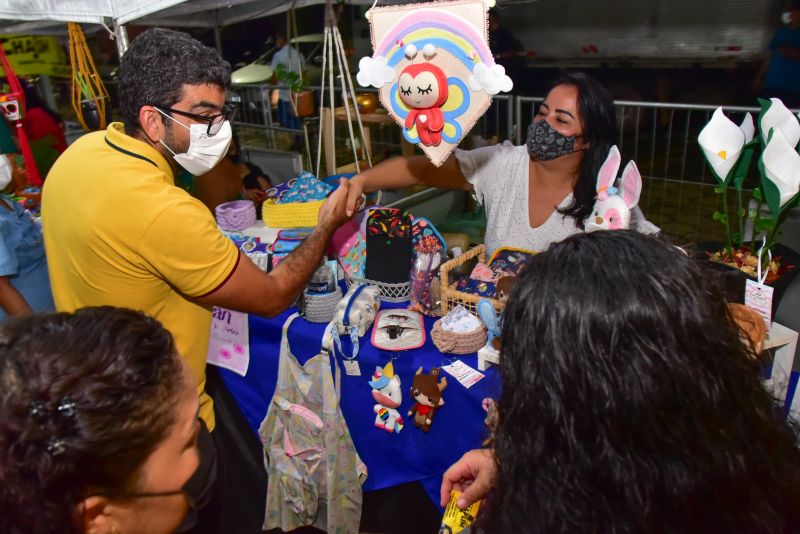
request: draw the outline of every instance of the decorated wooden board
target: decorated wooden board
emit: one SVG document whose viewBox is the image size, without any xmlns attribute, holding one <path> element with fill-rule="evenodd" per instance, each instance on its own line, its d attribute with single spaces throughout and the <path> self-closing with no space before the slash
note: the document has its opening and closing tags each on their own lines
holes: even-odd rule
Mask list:
<svg viewBox="0 0 800 534">
<path fill-rule="evenodd" d="M 487 39 L 487 5 L 484 0 L 453 0 L 398 6 L 376 7 L 369 12 L 373 50 L 373 56 L 360 59 L 357 79 L 360 85 L 380 88 L 379 95 L 382 104 L 402 127 L 403 136 L 411 143 L 418 144 L 435 165 L 440 166 L 488 108 L 493 95 L 511 90 L 513 85 L 503 66 L 495 63 Z"/>
</svg>

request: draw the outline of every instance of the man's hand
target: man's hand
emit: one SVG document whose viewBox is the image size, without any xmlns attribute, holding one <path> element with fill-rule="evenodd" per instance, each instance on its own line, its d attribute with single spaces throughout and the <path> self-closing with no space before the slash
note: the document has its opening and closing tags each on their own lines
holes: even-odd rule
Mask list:
<svg viewBox="0 0 800 534">
<path fill-rule="evenodd" d="M 446 506 L 450 498 L 451 491 L 455 489 L 461 493 L 456 504 L 462 509 L 483 498 L 491 489 L 494 483 L 496 469 L 492 449 L 476 449 L 466 453 L 444 473 L 440 494 L 440 503 L 442 507 Z"/>
<path fill-rule="evenodd" d="M 318 219 L 319 225 L 330 230 L 332 232 L 349 219 L 352 216 L 346 212 L 346 206 L 351 187 L 348 179 L 341 178 L 339 187 L 329 196 L 327 200 L 320 209 Z"/>
</svg>

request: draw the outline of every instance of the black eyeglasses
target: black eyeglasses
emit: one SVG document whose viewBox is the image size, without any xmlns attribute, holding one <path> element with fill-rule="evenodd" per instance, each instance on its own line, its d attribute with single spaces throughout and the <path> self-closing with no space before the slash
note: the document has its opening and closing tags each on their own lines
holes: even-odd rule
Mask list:
<svg viewBox="0 0 800 534">
<path fill-rule="evenodd" d="M 173 113 L 191 118 L 208 124 L 207 133 L 210 137 L 219 132 L 225 121 L 232 121 L 235 115 L 236 109 L 235 105 L 226 105 L 223 109 L 223 113 L 208 116 L 196 114 L 170 108 L 162 108 L 158 106 L 153 106 L 155 107 L 163 112 Z"/>
</svg>

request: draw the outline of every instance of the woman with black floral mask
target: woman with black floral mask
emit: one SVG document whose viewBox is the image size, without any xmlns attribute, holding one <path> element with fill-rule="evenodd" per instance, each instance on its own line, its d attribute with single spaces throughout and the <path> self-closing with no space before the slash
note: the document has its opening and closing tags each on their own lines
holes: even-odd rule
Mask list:
<svg viewBox="0 0 800 534">
<path fill-rule="evenodd" d="M 538 109 L 528 130 L 526 146 L 514 146 L 510 142 L 468 151 L 459 149 L 440 167 L 434 167 L 425 156 L 393 158 L 363 172 L 351 180 L 348 210 L 353 210 L 361 193 L 421 184 L 473 192 L 478 202 L 485 206 L 487 215 L 486 245 L 489 252 L 503 246 L 510 246 L 539 252 L 573 234 L 584 232 L 584 220 L 590 215 L 595 199 L 597 175 L 614 141 L 616 130 L 613 102 L 608 92 L 592 78 L 582 73 L 572 73 L 564 76 L 555 82 Z M 655 233 L 659 229 L 647 221 L 637 207 L 633 209 L 631 228 L 647 233 Z"/>
</svg>

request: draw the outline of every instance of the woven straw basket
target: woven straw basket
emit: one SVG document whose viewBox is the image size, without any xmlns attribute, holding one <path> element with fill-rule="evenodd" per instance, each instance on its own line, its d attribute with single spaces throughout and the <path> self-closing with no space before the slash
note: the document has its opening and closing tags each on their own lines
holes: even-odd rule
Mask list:
<svg viewBox="0 0 800 534">
<path fill-rule="evenodd" d="M 465 263 L 471 259 L 477 256 L 480 262 L 486 263 L 486 252 L 485 245 L 481 244 L 471 249 L 465 253 L 441 265 L 440 270 L 442 314 L 445 314 L 460 304 L 471 313 L 477 315 L 477 303 L 486 297 L 462 292 L 455 289 L 456 283 L 448 284 L 448 279 L 450 270 Z M 488 298 L 499 313 L 503 310 L 505 303 L 493 298 Z"/>
</svg>

